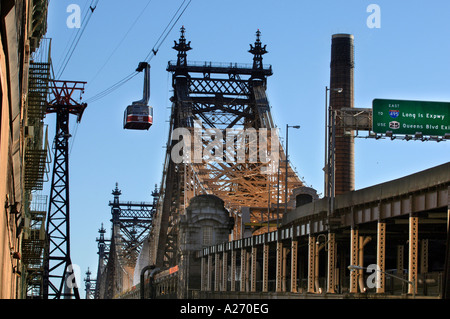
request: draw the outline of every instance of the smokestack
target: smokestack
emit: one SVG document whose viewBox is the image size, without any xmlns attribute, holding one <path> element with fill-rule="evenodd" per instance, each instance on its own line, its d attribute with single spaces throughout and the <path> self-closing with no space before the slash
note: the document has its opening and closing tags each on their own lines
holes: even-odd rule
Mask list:
<svg viewBox="0 0 450 319">
<path fill-rule="evenodd" d="M 330 75 L 330 108 L 337 110 L 347 107 L 354 108 L 354 37 L 350 34 L 334 34 L 332 37 Z M 335 196 L 355 189 L 354 158 L 354 140 L 353 136 L 344 136 L 344 132 L 343 128 L 339 127 L 339 119 L 336 120 L 335 157 Z M 342 88 L 342 92 L 335 92 L 336 88 Z"/>
</svg>

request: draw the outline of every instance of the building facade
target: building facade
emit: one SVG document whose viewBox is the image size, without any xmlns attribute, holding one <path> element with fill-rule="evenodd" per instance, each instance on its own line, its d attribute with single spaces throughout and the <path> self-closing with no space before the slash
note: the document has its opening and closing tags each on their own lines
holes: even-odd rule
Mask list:
<svg viewBox="0 0 450 319">
<path fill-rule="evenodd" d="M 36 290 L 41 284 L 42 260 L 45 232 L 46 199 L 38 193 L 42 188 L 47 158 L 45 128 L 43 123 L 50 71 L 49 63 L 50 41 L 43 38 L 46 32 L 48 0 L 2 0 L 0 7 L 0 91 L 1 110 L 0 115 L 0 286 L 0 299 L 14 299 L 29 298 L 39 294 Z"/>
</svg>

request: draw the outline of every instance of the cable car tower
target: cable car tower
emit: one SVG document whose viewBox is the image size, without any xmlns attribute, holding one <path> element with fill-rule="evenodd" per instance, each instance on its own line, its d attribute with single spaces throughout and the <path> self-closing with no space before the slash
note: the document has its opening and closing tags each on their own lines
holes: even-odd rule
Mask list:
<svg viewBox="0 0 450 319">
<path fill-rule="evenodd" d="M 138 101 L 132 102 L 132 104 L 127 107 L 124 113 L 124 124 L 123 122 L 124 129 L 144 130 L 148 130 L 151 126 L 153 122 L 153 108 L 148 105 L 150 94 L 150 65 L 146 62 L 140 62 L 136 71 L 139 72 L 145 71 L 144 74 L 144 79 L 143 98 Z"/>
<path fill-rule="evenodd" d="M 80 92 L 80 100 L 86 82 L 74 81 L 64 81 L 50 80 L 50 94 L 46 114 L 56 113 L 56 133 L 54 143 L 54 163 L 52 177 L 46 229 L 46 246 L 44 258 L 43 299 L 50 299 L 71 298 L 80 299 L 70 256 L 70 234 L 69 211 L 69 137 L 69 114 L 76 115 L 79 123 L 87 104 L 77 102 L 74 98 L 75 92 Z"/>
</svg>

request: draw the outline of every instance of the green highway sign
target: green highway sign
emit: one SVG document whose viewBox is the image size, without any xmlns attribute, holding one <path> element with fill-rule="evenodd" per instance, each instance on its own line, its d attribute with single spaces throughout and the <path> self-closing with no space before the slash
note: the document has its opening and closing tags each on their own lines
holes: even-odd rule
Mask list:
<svg viewBox="0 0 450 319">
<path fill-rule="evenodd" d="M 443 136 L 450 133 L 450 103 L 446 102 L 413 101 L 403 100 L 378 99 L 373 99 L 373 115 L 372 130 L 376 133 L 385 133 L 389 131 L 395 134 L 413 134 L 419 133 L 429 136 Z"/>
</svg>

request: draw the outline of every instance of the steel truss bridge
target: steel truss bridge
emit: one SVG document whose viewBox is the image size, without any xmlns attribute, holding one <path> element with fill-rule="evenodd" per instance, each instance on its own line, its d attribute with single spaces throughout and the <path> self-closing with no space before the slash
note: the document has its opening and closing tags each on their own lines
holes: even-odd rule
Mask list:
<svg viewBox="0 0 450 319">
<path fill-rule="evenodd" d="M 177 62 L 169 62 L 167 70 L 173 74 L 174 95 L 171 99 L 173 103 L 167 151 L 161 185 L 161 197 L 150 236 L 151 260 L 157 268 L 174 267 L 177 263 L 178 228 L 177 220 L 189 204 L 190 199 L 199 194 L 214 194 L 222 199 L 236 220 L 234 232 L 235 238 L 241 238 L 240 217 L 240 207 L 257 207 L 261 209 L 254 218 L 260 222 L 276 219 L 268 203 L 277 203 L 278 178 L 271 166 L 276 166 L 285 160 L 271 115 L 266 93 L 267 77 L 273 74 L 271 67 L 263 65 L 262 58 L 267 51 L 261 44 L 259 31 L 255 45 L 249 50 L 254 56 L 253 65 L 232 64 L 228 65 L 207 63 L 188 63 L 186 54 L 191 48 L 184 36 L 182 28 L 181 37 L 174 47 L 178 54 Z M 259 160 L 251 163 L 246 160 L 227 160 L 230 155 L 238 157 L 243 150 L 245 156 L 249 156 L 249 139 L 240 139 L 243 143 L 234 142 L 231 149 L 227 147 L 226 152 L 212 155 L 214 151 L 210 144 L 213 139 L 208 140 L 202 139 L 196 147 L 195 142 L 196 130 L 203 135 L 222 135 L 225 140 L 231 130 L 245 132 L 252 129 L 256 131 L 261 129 L 275 139 L 267 139 L 267 151 L 275 152 L 279 157 L 270 154 L 273 160 L 265 163 Z M 173 133 L 179 128 L 188 130 L 194 138 L 192 149 L 195 157 L 177 164 L 172 151 L 179 143 Z M 303 185 L 292 168 L 288 166 L 288 182 L 291 189 Z M 284 165 L 280 165 L 280 181 L 284 179 L 285 174 Z M 202 159 L 196 162 L 195 155 L 197 151 L 201 152 Z M 279 188 L 283 193 L 285 187 L 284 183 L 280 183 Z M 203 124 L 199 127 L 195 125 L 199 122 Z M 260 153 L 259 144 L 256 152 Z"/>
<path fill-rule="evenodd" d="M 144 246 L 144 242 L 150 231 L 152 224 L 152 220 L 155 210 L 157 198 L 157 190 L 152 192 L 154 199 L 152 203 L 146 202 L 142 202 L 120 201 L 121 192 L 118 187 L 118 182 L 116 186 L 112 193 L 114 199 L 108 204 L 111 208 L 112 220 L 112 235 L 110 240 L 105 239 L 106 230 L 102 226 L 99 230 L 99 239 L 97 237 L 99 261 L 97 273 L 97 279 L 91 280 L 89 272 L 86 278 L 86 294 L 87 298 L 102 299 L 111 299 L 116 295 L 120 289 L 131 287 L 133 280 L 133 271 L 139 258 L 141 251 Z M 91 286 L 93 282 L 95 285 Z"/>
<path fill-rule="evenodd" d="M 253 64 L 198 62 L 187 61 L 187 52 L 192 49 L 185 37 L 185 31 L 182 27 L 179 40 L 172 48 L 177 51 L 177 60 L 168 62 L 167 71 L 172 72 L 172 85 L 174 90 L 166 156 L 158 198 L 154 205 L 149 227 L 143 229 L 148 241 L 148 263 L 162 270 L 176 267 L 178 263 L 179 228 L 178 221 L 192 198 L 201 194 L 214 194 L 222 199 L 235 222 L 231 237 L 235 239 L 242 238 L 246 228 L 260 228 L 262 232 L 275 229 L 277 220 L 281 220 L 284 203 L 283 199 L 285 192 L 291 193 L 293 189 L 304 185 L 286 158 L 283 147 L 280 142 L 277 128 L 273 122 L 268 99 L 266 95 L 267 77 L 272 76 L 272 66 L 263 64 L 263 55 L 267 53 L 266 47 L 261 44 L 259 29 L 254 45 L 250 45 L 250 52 L 253 56 Z M 138 241 L 137 247 L 123 245 L 122 238 L 130 236 L 114 227 L 109 245 L 102 240 L 99 267 L 95 294 L 97 298 L 115 298 L 131 286 L 123 277 L 131 277 L 136 264 L 137 254 L 127 255 L 142 248 L 144 240 Z M 117 205 L 112 207 L 113 223 L 124 213 Z M 113 193 L 117 202 L 119 193 L 117 188 Z M 109 246 L 108 253 L 104 252 L 104 246 Z M 244 206 L 249 213 L 243 214 Z M 134 216 L 141 222 L 142 217 Z"/>
</svg>

